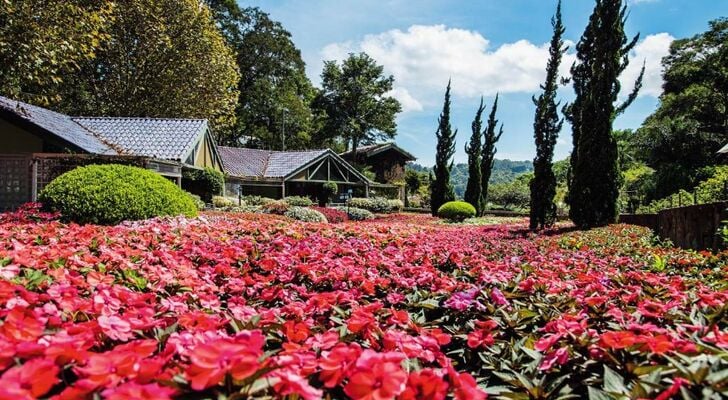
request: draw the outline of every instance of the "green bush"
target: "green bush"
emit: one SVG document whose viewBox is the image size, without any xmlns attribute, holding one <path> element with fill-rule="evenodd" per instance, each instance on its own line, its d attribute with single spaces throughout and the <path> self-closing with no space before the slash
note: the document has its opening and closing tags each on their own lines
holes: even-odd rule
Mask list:
<svg viewBox="0 0 728 400">
<path fill-rule="evenodd" d="M 453 201 L 443 204 L 438 210 L 438 216 L 445 219 L 452 221 L 461 222 L 468 218 L 474 217 L 476 213 L 475 207 L 466 202 L 462 201 Z"/>
<path fill-rule="evenodd" d="M 198 195 L 206 202 L 211 202 L 213 196 L 221 195 L 224 187 L 224 175 L 219 171 L 210 168 L 206 168 L 201 170 L 183 170 L 183 187 L 190 192 Z"/>
<path fill-rule="evenodd" d="M 245 195 L 247 196 L 242 196 L 242 199 L 244 203 L 252 206 L 262 206 L 276 201 L 276 200 L 269 198 L 260 196 L 250 195 Z"/>
<path fill-rule="evenodd" d="M 140 220 L 158 216 L 177 215 L 196 216 L 197 208 L 192 198 L 173 183 L 160 175 L 145 169 L 123 165 L 109 164 L 107 165 L 91 165 L 74 169 L 61 175 L 48 184 L 40 194 L 39 199 L 47 209 L 60 212 L 64 219 L 81 223 L 116 224 L 125 220 Z"/>
<path fill-rule="evenodd" d="M 232 207 L 238 204 L 235 202 L 229 198 L 222 196 L 213 196 L 212 199 L 212 203 L 215 208 L 225 208 Z"/>
<path fill-rule="evenodd" d="M 200 197 L 200 196 L 187 192 L 185 192 L 192 200 L 196 207 L 198 211 L 201 211 L 205 209 L 205 203 Z"/>
<path fill-rule="evenodd" d="M 667 197 L 655 200 L 648 204 L 641 206 L 637 209 L 637 213 L 655 213 L 661 210 L 679 206 L 681 203 L 683 206 L 692 204 L 696 200 L 700 204 L 720 201 L 725 199 L 724 187 L 728 179 L 728 166 L 719 166 L 713 169 L 712 176 L 701 182 L 694 188 L 692 193 L 685 190 L 682 190 Z"/>
<path fill-rule="evenodd" d="M 325 216 L 321 212 L 308 208 L 295 206 L 288 209 L 284 214 L 287 217 L 298 220 L 306 222 L 328 222 Z"/>
<path fill-rule="evenodd" d="M 392 212 L 399 203 L 390 203 L 390 200 L 382 197 L 372 197 L 370 198 L 352 198 L 346 203 L 351 207 L 353 207 L 367 210 L 374 213 L 388 213 Z"/>
<path fill-rule="evenodd" d="M 388 205 L 390 212 L 400 212 L 404 209 L 404 204 L 401 200 L 397 199 L 391 199 L 389 200 L 388 201 Z"/>
<path fill-rule="evenodd" d="M 289 196 L 284 199 L 284 200 L 289 206 L 308 207 L 312 205 L 313 205 L 313 202 L 310 198 L 301 196 Z"/>
<path fill-rule="evenodd" d="M 329 181 L 322 184 L 322 197 L 324 198 L 324 202 L 330 202 L 333 197 L 338 193 L 338 186 L 336 182 Z"/>
<path fill-rule="evenodd" d="M 369 211 L 365 209 L 358 208 L 349 206 L 350 207 L 339 207 L 336 209 L 347 212 L 347 215 L 350 220 L 357 221 L 367 220 L 375 218 L 374 214 Z"/>
</svg>

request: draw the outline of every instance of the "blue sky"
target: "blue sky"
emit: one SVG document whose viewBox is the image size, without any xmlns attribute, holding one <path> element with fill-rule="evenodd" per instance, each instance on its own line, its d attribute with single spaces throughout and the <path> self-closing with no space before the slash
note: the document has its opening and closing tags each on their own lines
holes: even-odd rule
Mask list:
<svg viewBox="0 0 728 400">
<path fill-rule="evenodd" d="M 505 125 L 505 132 L 498 145 L 498 157 L 519 160 L 533 159 L 535 149 L 532 137 L 533 107 L 530 97 L 538 92 L 538 85 L 543 79 L 551 30 L 550 19 L 556 4 L 555 0 L 266 0 L 241 1 L 243 6 L 257 6 L 268 12 L 292 33 L 295 44 L 301 49 L 309 77 L 318 85 L 323 59 L 342 59 L 350 52 L 366 51 L 396 79 L 394 95 L 402 102 L 405 110 L 398 118 L 398 143 L 418 157 L 420 163 L 430 165 L 434 162 L 435 132 L 448 77 L 453 78 L 453 126 L 458 129 L 456 162 L 466 162 L 463 147 L 470 135 L 470 125 L 481 94 L 489 108 L 496 92 L 500 92 L 498 119 Z M 641 39 L 633 55 L 633 65 L 623 76 L 623 86 L 630 88 L 644 59 L 647 67 L 647 76 L 644 90 L 632 107 L 615 122 L 616 128 L 636 128 L 655 108 L 661 85 L 659 62 L 673 39 L 688 37 L 706 30 L 708 21 L 728 14 L 728 0 L 629 0 L 628 36 L 640 33 Z M 567 41 L 576 42 L 584 29 L 593 6 L 592 0 L 563 0 L 563 10 Z M 566 158 L 571 149 L 570 127 L 566 123 L 556 149 L 556 159 Z M 573 45 L 562 68 L 566 75 L 573 56 Z M 570 88 L 562 88 L 561 98 L 567 102 L 572 97 Z"/>
</svg>

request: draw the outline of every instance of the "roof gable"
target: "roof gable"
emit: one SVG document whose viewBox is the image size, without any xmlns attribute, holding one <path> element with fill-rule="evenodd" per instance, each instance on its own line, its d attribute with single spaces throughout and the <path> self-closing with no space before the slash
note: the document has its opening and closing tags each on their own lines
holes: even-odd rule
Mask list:
<svg viewBox="0 0 728 400">
<path fill-rule="evenodd" d="M 125 154 L 178 161 L 184 161 L 197 143 L 203 138 L 208 129 L 207 120 L 198 119 L 129 118 L 100 117 L 72 117 L 73 121 L 90 130 L 97 133 L 102 139 L 115 145 L 122 149 Z"/>
<path fill-rule="evenodd" d="M 26 123 L 41 129 L 44 133 L 52 135 L 86 152 L 97 154 L 112 155 L 120 154 L 113 144 L 105 141 L 100 136 L 78 124 L 69 116 L 40 107 L 0 96 L 0 110 Z"/>
<path fill-rule="evenodd" d="M 388 151 L 394 151 L 400 154 L 408 161 L 414 161 L 417 159 L 412 154 L 406 151 L 393 142 L 387 142 L 385 143 L 381 143 L 369 145 L 361 146 L 357 148 L 357 154 L 361 154 L 367 157 L 370 157 L 383 152 Z M 353 150 L 349 150 L 349 151 L 339 154 L 343 157 L 349 157 L 353 155 Z"/>
</svg>

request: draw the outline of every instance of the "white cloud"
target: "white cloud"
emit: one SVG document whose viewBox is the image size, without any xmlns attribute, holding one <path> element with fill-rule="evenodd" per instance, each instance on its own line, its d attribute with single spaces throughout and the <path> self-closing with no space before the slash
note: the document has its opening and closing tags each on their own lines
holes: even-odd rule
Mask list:
<svg viewBox="0 0 728 400">
<path fill-rule="evenodd" d="M 396 87 L 387 94 L 392 97 L 393 97 L 399 101 L 402 107 L 402 112 L 421 111 L 423 110 L 423 105 L 416 99 L 410 94 L 408 90 L 402 87 Z"/>
<path fill-rule="evenodd" d="M 656 97 L 661 94 L 663 81 L 662 76 L 662 67 L 661 62 L 662 58 L 668 54 L 670 45 L 675 38 L 667 33 L 658 33 L 660 34 L 649 35 L 645 39 L 638 43 L 630 54 L 630 63 L 620 78 L 623 88 L 623 93 L 627 92 L 631 90 L 638 76 L 644 61 L 645 69 L 645 75 L 643 81 L 643 86 L 640 92 L 639 96 L 651 96 Z"/>
<path fill-rule="evenodd" d="M 488 40 L 478 32 L 439 25 L 412 25 L 405 31 L 396 29 L 377 34 L 366 35 L 361 41 L 328 44 L 321 52 L 324 59 L 342 60 L 351 52 L 366 52 L 395 77 L 397 88 L 391 93 L 403 103 L 403 108 L 408 111 L 420 111 L 427 105 L 439 104 L 444 86 L 451 77 L 453 95 L 470 98 L 499 93 L 536 93 L 545 76 L 545 68 L 548 57 L 548 43 L 534 44 L 526 40 L 520 40 L 493 48 Z M 632 62 L 623 76 L 625 90 L 630 90 L 642 64 L 646 59 L 646 71 L 644 88 L 640 95 L 659 96 L 661 84 L 660 60 L 666 53 L 672 38 L 669 34 L 664 33 L 649 36 L 639 43 L 634 50 L 631 58 Z M 561 67 L 562 76 L 568 76 L 568 70 L 575 59 L 573 43 L 570 43 L 570 52 L 565 55 Z"/>
</svg>

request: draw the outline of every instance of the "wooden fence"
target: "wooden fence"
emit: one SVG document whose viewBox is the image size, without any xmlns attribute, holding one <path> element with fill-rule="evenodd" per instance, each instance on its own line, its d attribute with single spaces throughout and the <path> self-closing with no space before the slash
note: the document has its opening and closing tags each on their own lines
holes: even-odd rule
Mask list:
<svg viewBox="0 0 728 400">
<path fill-rule="evenodd" d="M 711 203 L 666 209 L 654 214 L 628 214 L 620 215 L 619 222 L 648 227 L 654 230 L 659 237 L 669 240 L 678 247 L 697 250 L 703 250 L 707 249 L 717 251 L 723 246 L 717 233 L 722 221 L 728 220 L 728 202 L 717 202 Z"/>
</svg>

